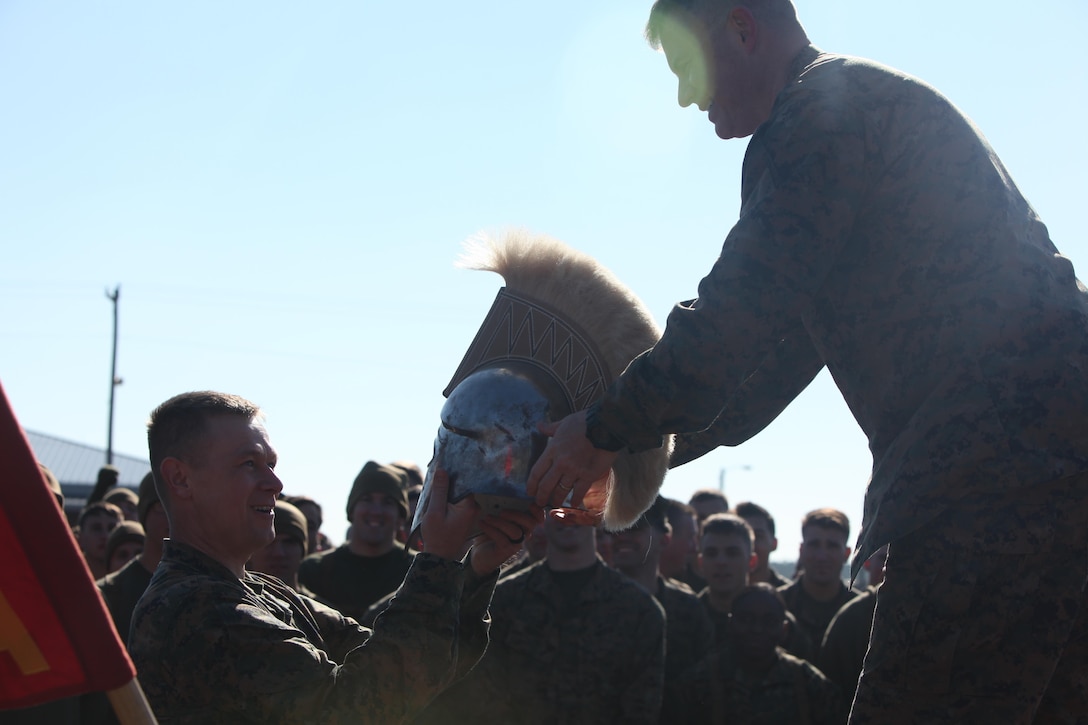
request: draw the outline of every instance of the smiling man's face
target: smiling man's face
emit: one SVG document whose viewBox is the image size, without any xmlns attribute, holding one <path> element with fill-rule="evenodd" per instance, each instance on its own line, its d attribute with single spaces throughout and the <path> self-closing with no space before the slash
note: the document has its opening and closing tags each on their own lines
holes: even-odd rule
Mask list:
<svg viewBox="0 0 1088 725">
<path fill-rule="evenodd" d="M 186 497 L 190 499 L 188 529 L 190 542 L 229 567 L 237 563 L 239 570 L 252 554 L 274 541 L 274 509 L 276 499 L 283 487 L 273 470 L 278 459 L 261 422 L 234 415 L 217 415 L 208 418 L 199 449 L 183 466 Z"/>
<path fill-rule="evenodd" d="M 402 512 L 396 501 L 390 495 L 377 491 L 361 494 L 352 511 L 352 539 L 369 547 L 393 547 L 397 531 L 402 521 Z"/>
</svg>

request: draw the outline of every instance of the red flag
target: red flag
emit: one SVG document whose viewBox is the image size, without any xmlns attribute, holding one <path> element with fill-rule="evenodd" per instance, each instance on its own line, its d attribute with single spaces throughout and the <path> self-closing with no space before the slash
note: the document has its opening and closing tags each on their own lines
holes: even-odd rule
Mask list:
<svg viewBox="0 0 1088 725">
<path fill-rule="evenodd" d="M 0 517 L 0 708 L 26 707 L 63 697 L 120 688 L 135 678 L 135 670 L 55 498 L 45 482 L 27 440 L 0 385 Z"/>
</svg>

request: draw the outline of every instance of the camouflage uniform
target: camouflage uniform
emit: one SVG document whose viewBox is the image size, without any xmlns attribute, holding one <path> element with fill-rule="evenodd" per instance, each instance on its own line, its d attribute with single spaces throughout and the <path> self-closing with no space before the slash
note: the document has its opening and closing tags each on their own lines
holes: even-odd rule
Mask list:
<svg viewBox="0 0 1088 725">
<path fill-rule="evenodd" d="M 660 723 L 675 723 L 670 695 L 675 689 L 674 685 L 681 679 L 688 670 L 709 655 L 713 649 L 715 628 L 706 609 L 691 589 L 682 583 L 659 576 L 657 589 L 654 596 L 664 609 L 666 618 L 665 689 Z"/>
<path fill-rule="evenodd" d="M 492 605 L 491 643 L 479 666 L 437 701 L 420 721 L 433 724 L 471 723 L 596 725 L 658 722 L 663 693 L 665 642 L 665 616 L 661 607 L 644 589 L 598 559 L 581 590 L 571 601 L 565 600 L 559 579 L 573 572 L 554 572 L 542 561 L 498 583 Z"/>
<path fill-rule="evenodd" d="M 818 648 L 791 612 L 787 610 L 785 614 L 787 628 L 781 645 L 787 652 L 795 657 L 809 661 L 815 660 L 816 654 Z M 715 646 L 723 651 L 727 651 L 731 645 L 729 641 L 729 613 L 717 610 L 710 604 L 709 589 L 704 589 L 697 596 L 702 603 L 713 624 Z"/>
<path fill-rule="evenodd" d="M 325 606 L 300 596 L 276 578 L 247 571 L 243 580 L 203 553 L 177 542 L 167 541 L 161 562 L 133 616 L 130 651 L 142 685 L 160 723 L 292 723 L 403 722 L 479 660 L 487 641 L 486 609 L 496 578 L 479 580 L 459 563 L 419 554 L 393 603 L 379 620 L 373 633 Z"/>
<path fill-rule="evenodd" d="M 942 95 L 914 78 L 865 60 L 825 54 L 810 46 L 799 53 L 769 116 L 751 138 L 743 165 L 741 217 L 726 239 L 719 258 L 699 287 L 699 299 L 675 306 L 659 344 L 636 359 L 587 414 L 587 436 L 602 445 L 640 450 L 660 445 L 664 433 L 703 430 L 701 448 L 740 443 L 767 425 L 826 365 L 869 442 L 874 462 L 853 569 L 855 574 L 875 549 L 918 531 L 961 501 L 982 502 L 973 513 L 992 528 L 999 516 L 993 498 L 1027 499 L 1036 488 L 1088 471 L 1088 305 L 1074 272 L 977 128 Z M 1082 596 L 1085 580 L 1042 583 L 1046 600 Z M 1046 507 L 1053 518 L 1061 505 L 1074 507 L 1081 528 L 1088 528 L 1082 505 L 1088 486 Z M 1048 554 L 1083 572 L 1087 551 L 1079 547 Z M 1077 612 L 1074 607 L 1052 622 L 1057 640 L 1065 637 Z M 879 602 L 874 639 L 894 636 L 883 628 Z M 903 572 L 898 577 L 905 590 L 923 587 Z M 688 442 L 686 459 L 700 454 Z M 1031 575 L 1017 568 L 1009 578 Z"/>
<path fill-rule="evenodd" d="M 352 552 L 346 543 L 334 549 L 317 553 L 306 557 L 299 567 L 298 578 L 301 585 L 307 588 L 345 615 L 361 621 L 370 606 L 399 587 L 412 562 L 414 553 L 398 541 L 392 550 L 382 555 L 374 557 L 361 556 Z"/>
<path fill-rule="evenodd" d="M 758 676 L 739 667 L 732 652 L 720 650 L 705 659 L 689 672 L 678 695 L 685 706 L 673 721 L 694 725 L 843 725 L 847 716 L 846 702 L 839 688 L 810 663 L 778 649 L 776 662 L 769 671 Z"/>
<path fill-rule="evenodd" d="M 841 608 L 856 597 L 860 593 L 841 584 L 838 593 L 831 601 L 818 601 L 809 596 L 803 587 L 804 573 L 797 580 L 778 589 L 779 594 L 801 630 L 813 644 L 813 657 L 807 659 L 813 659 L 823 640 L 828 626 L 835 615 Z"/>
<path fill-rule="evenodd" d="M 137 557 L 118 570 L 98 580 L 97 585 L 102 596 L 106 603 L 116 628 L 123 642 L 127 645 L 132 614 L 138 601 L 143 594 L 151 580 L 152 574 L 142 565 Z"/>
<path fill-rule="evenodd" d="M 690 566 L 687 566 L 682 573 L 670 578 L 687 586 L 697 593 L 706 588 L 707 584 L 706 580 Z"/>
<path fill-rule="evenodd" d="M 1059 481 L 1029 493 L 1003 496 L 994 501 L 965 501 L 922 529 L 890 544 L 886 578 L 878 589 L 873 636 L 857 692 L 851 722 L 890 725 L 913 723 L 1088 723 L 1088 621 L 1084 605 L 1088 558 L 1088 529 L 1084 523 L 1088 508 L 1083 500 L 1088 474 Z"/>
<path fill-rule="evenodd" d="M 828 626 L 815 663 L 828 678 L 840 686 L 848 702 L 853 699 L 869 642 L 876 602 L 876 589 L 867 589 L 842 607 Z"/>
</svg>

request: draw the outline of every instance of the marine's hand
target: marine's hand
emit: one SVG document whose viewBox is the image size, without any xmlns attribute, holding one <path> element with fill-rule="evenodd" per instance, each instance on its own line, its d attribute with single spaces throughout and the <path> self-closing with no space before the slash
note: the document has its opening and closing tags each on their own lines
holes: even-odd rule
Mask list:
<svg viewBox="0 0 1088 725">
<path fill-rule="evenodd" d="M 585 496 L 593 484 L 606 477 L 619 453 L 596 448 L 586 437 L 586 411 L 580 411 L 569 415 L 556 423 L 540 425 L 540 431 L 551 437 L 548 444 L 530 472 L 526 489 L 539 506 L 560 506 L 572 491 L 571 506 L 582 507 Z"/>
<path fill-rule="evenodd" d="M 448 503 L 449 478 L 445 470 L 438 469 L 431 482 L 431 490 L 422 515 L 420 530 L 423 551 L 450 560 L 460 560 L 465 550 L 467 541 L 473 532 L 480 514 L 480 509 L 471 497 L 467 497 L 455 504 Z"/>
<path fill-rule="evenodd" d="M 543 518 L 544 510 L 534 505 L 530 511 L 503 510 L 499 515 L 487 515 L 478 521 L 481 532 L 471 550 L 469 561 L 475 573 L 480 576 L 488 575 L 517 553 L 521 548 L 526 537 Z"/>
</svg>

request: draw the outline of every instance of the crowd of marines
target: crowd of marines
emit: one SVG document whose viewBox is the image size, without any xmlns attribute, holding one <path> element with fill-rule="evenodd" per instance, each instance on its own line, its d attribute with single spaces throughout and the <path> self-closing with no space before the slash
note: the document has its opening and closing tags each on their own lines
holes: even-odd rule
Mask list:
<svg viewBox="0 0 1088 725">
<path fill-rule="evenodd" d="M 720 491 L 697 491 L 688 503 L 660 497 L 632 528 L 614 532 L 546 516 L 528 532 L 517 553 L 502 563 L 490 602 L 490 634 L 481 625 L 488 598 L 461 593 L 458 670 L 449 687 L 421 687 L 418 703 L 379 678 L 355 692 L 347 709 L 378 722 L 456 723 L 637 722 L 844 723 L 868 640 L 873 608 L 832 637 L 848 602 L 868 598 L 880 575 L 879 561 L 865 585 L 846 586 L 841 575 L 848 554 L 849 521 L 835 509 L 814 510 L 802 523 L 803 542 L 794 580 L 771 568 L 768 557 L 777 547 L 774 516 L 763 507 L 746 501 L 731 509 Z M 97 583 L 123 641 L 129 643 L 130 631 L 153 642 L 135 643 L 134 657 L 145 647 L 168 656 L 144 661 L 140 680 L 163 721 L 216 720 L 226 711 L 214 691 L 240 703 L 258 695 L 261 705 L 240 707 L 238 717 L 263 722 L 309 722 L 328 705 L 297 693 L 298 666 L 278 640 L 250 635 L 238 660 L 208 639 L 209 613 L 223 607 L 221 587 L 234 588 L 238 580 L 202 552 L 170 540 L 169 523 L 150 473 L 135 491 L 116 485 L 116 469 L 101 469 L 99 487 L 72 523 L 89 568 L 108 567 Z M 274 539 L 251 555 L 244 577 L 260 584 L 246 595 L 282 604 L 283 612 L 339 666 L 356 647 L 378 648 L 394 621 L 387 611 L 395 597 L 401 605 L 449 586 L 441 565 L 407 576 L 419 554 L 405 544 L 424 478 L 414 463 L 367 461 L 347 494 L 348 539 L 333 548 L 321 531 L 324 511 L 314 499 L 277 493 L 273 499 Z M 132 627 L 133 614 L 158 568 L 159 585 L 175 576 L 188 581 L 181 612 L 151 608 L 150 623 Z M 115 718 L 100 694 L 43 706 L 71 723 L 111 723 Z M 450 659 L 449 650 L 425 648 L 429 614 L 400 633 L 421 659 Z"/>
<path fill-rule="evenodd" d="M 365 464 L 347 495 L 348 541 L 322 551 L 319 510 L 306 499 L 287 500 L 260 409 L 239 396 L 207 391 L 179 394 L 156 408 L 147 427 L 152 475 L 138 494 L 108 489 L 78 516 L 78 536 L 160 722 L 537 722 L 926 723 L 1088 723 L 1088 293 L 981 131 L 947 97 L 917 78 L 868 60 L 825 52 L 811 43 L 790 0 L 655 0 L 644 32 L 678 79 L 677 102 L 703 111 L 721 139 L 751 137 L 742 169 L 740 214 L 694 299 L 676 304 L 661 332 L 634 296 L 606 271 L 554 241 L 517 237 L 496 246 L 474 268 L 500 272 L 506 282 L 447 389 L 435 455 L 424 480 L 411 464 Z M 656 497 L 667 469 L 759 434 L 826 368 L 869 443 L 873 464 L 849 580 L 884 579 L 874 591 L 843 584 L 851 526 L 842 512 L 822 508 L 805 516 L 796 580 L 782 580 L 767 567 L 776 525 L 770 511 L 748 501 L 732 509 L 710 492 L 683 504 Z M 145 528 L 140 556 L 112 572 L 140 538 L 136 524 L 118 525 L 126 510 Z"/>
</svg>

